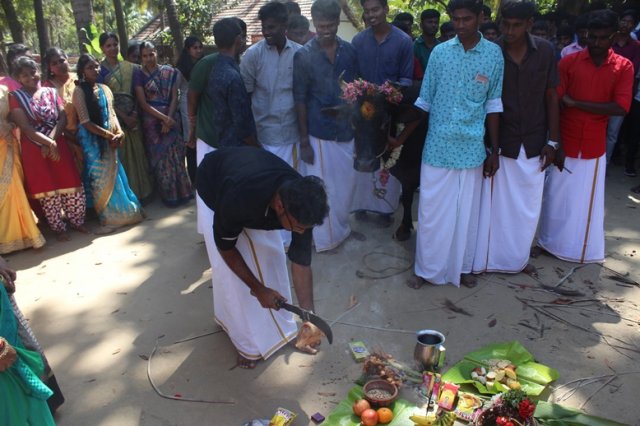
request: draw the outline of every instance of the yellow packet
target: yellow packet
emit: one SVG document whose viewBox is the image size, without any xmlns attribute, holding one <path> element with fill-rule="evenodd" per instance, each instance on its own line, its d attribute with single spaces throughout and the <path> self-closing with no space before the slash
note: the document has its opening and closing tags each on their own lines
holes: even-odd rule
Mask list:
<svg viewBox="0 0 640 426">
<path fill-rule="evenodd" d="M 296 414 L 290 411 L 283 408 L 278 408 L 276 412 L 270 421 L 269 426 L 289 426 L 297 416 Z"/>
</svg>

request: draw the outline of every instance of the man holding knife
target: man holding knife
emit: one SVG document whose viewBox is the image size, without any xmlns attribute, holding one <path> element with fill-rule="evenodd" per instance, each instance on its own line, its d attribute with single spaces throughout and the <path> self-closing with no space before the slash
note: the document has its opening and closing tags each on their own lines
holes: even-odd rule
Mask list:
<svg viewBox="0 0 640 426">
<path fill-rule="evenodd" d="M 311 262 L 312 227 L 322 223 L 328 212 L 327 196 L 322 181 L 314 176 L 303 177 L 284 161 L 267 151 L 251 147 L 223 148 L 206 155 L 199 167 L 196 181 L 199 196 L 214 213 L 213 232 L 205 232 L 204 237 L 212 267 L 215 320 L 225 329 L 238 352 L 238 367 L 254 369 L 256 360 L 265 359 L 294 338 L 297 328 L 291 313 L 279 310 L 281 303 L 291 299 L 285 253 L 280 233 L 273 230 L 286 229 L 292 232 L 292 241 L 286 256 L 291 260 L 291 275 L 299 304 L 303 309 L 312 311 L 314 307 Z M 297 346 L 304 351 L 315 353 L 315 348 L 308 346 Z"/>
</svg>

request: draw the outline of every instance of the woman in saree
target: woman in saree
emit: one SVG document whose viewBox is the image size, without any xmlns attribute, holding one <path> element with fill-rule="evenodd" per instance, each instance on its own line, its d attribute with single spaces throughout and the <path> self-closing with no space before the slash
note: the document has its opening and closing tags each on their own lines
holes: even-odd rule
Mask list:
<svg viewBox="0 0 640 426">
<path fill-rule="evenodd" d="M 23 171 L 20 159 L 20 147 L 12 132 L 13 126 L 8 120 L 9 109 L 8 90 L 5 86 L 0 86 L 0 255 L 32 247 L 39 248 L 45 244 L 45 240 L 35 222 L 24 189 Z"/>
<path fill-rule="evenodd" d="M 145 133 L 145 140 L 150 167 L 155 178 L 162 201 L 168 206 L 173 207 L 186 203 L 194 196 L 184 162 L 185 150 L 177 112 L 177 71 L 169 65 L 158 65 L 155 47 L 150 42 L 141 42 L 140 50 L 143 66 L 134 73 L 134 88 L 137 100 L 143 112 L 143 122 Z"/>
<path fill-rule="evenodd" d="M 114 107 L 118 118 L 125 132 L 125 139 L 119 150 L 119 157 L 129 180 L 129 185 L 139 200 L 145 202 L 151 197 L 153 190 L 153 180 L 149 173 L 144 144 L 144 139 L 138 115 L 138 110 L 133 93 L 133 79 L 134 71 L 139 68 L 139 65 L 119 60 L 119 40 L 116 34 L 107 32 L 100 35 L 99 43 L 105 57 L 101 64 L 99 82 L 108 85 L 114 95 Z"/>
<path fill-rule="evenodd" d="M 97 83 L 100 66 L 92 55 L 84 54 L 78 60 L 77 71 L 80 82 L 73 94 L 73 101 L 76 107 L 80 124 L 78 131 L 78 139 L 82 147 L 85 160 L 84 183 L 86 191 L 90 193 L 94 203 L 94 207 L 103 228 L 102 233 L 108 232 L 120 226 L 138 223 L 143 219 L 142 209 L 139 201 L 130 187 L 123 167 L 118 158 L 118 147 L 122 144 L 124 137 L 113 107 L 113 96 L 111 90 L 105 85 Z"/>
<path fill-rule="evenodd" d="M 187 103 L 188 84 L 190 79 L 191 71 L 196 63 L 203 57 L 203 44 L 196 36 L 188 36 L 184 42 L 184 47 L 180 55 L 176 64 L 176 68 L 179 72 L 178 81 L 179 79 L 179 107 L 182 129 L 183 139 L 186 145 L 185 152 L 188 173 L 193 187 L 195 187 L 195 180 L 197 167 L 196 152 L 195 146 L 189 146 L 188 140 L 190 127 L 188 118 Z"/>
<path fill-rule="evenodd" d="M 63 103 L 54 88 L 39 87 L 40 73 L 37 65 L 33 59 L 24 56 L 17 59 L 14 64 L 14 78 L 22 84 L 21 88 L 10 93 L 10 118 L 20 129 L 21 156 L 25 179 L 25 189 L 28 197 L 39 202 L 50 228 L 57 234 L 57 240 L 68 241 L 67 226 L 64 220 L 65 215 L 73 229 L 86 233 L 89 231 L 84 225 L 86 205 L 85 197 L 79 174 L 63 134 L 66 123 L 66 117 L 63 111 Z"/>
<path fill-rule="evenodd" d="M 47 49 L 43 58 L 43 71 L 45 78 L 42 84 L 45 87 L 51 87 L 56 89 L 60 98 L 62 99 L 66 116 L 66 126 L 64 130 L 64 134 L 74 158 L 77 168 L 81 174 L 83 167 L 82 149 L 78 144 L 76 139 L 77 127 L 77 118 L 75 108 L 72 101 L 72 95 L 75 88 L 75 74 L 71 73 L 69 68 L 68 57 L 62 49 L 55 47 Z"/>
<path fill-rule="evenodd" d="M 47 360 L 28 323 L 16 304 L 14 297 L 16 272 L 9 268 L 5 260 L 0 256 L 0 425 L 55 425 L 53 414 L 64 401 L 64 397 L 48 364 Z"/>
</svg>

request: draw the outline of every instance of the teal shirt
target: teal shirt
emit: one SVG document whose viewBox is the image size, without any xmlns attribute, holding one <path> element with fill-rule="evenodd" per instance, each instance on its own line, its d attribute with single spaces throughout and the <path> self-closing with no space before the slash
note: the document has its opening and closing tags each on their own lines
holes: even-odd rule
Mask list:
<svg viewBox="0 0 640 426">
<path fill-rule="evenodd" d="M 432 48 L 430 48 L 425 44 L 423 36 L 421 34 L 414 42 L 413 47 L 414 55 L 419 61 L 422 67 L 422 70 L 425 71 L 427 67 L 430 56 L 435 46 Z M 436 47 L 440 43 L 436 38 Z"/>
<path fill-rule="evenodd" d="M 486 158 L 486 152 L 483 140 L 486 114 L 503 112 L 501 99 L 504 65 L 503 55 L 499 46 L 482 38 L 475 47 L 465 52 L 464 48 L 456 37 L 436 46 L 431 54 L 423 82 L 420 95 L 415 103 L 416 106 L 430 113 L 428 131 L 422 161 L 426 164 L 436 167 L 454 169 L 474 168 L 480 166 Z"/>
</svg>

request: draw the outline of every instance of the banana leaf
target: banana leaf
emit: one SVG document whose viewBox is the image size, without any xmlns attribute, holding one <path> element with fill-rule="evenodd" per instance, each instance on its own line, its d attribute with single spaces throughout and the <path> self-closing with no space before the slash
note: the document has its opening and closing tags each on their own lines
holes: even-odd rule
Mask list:
<svg viewBox="0 0 640 426">
<path fill-rule="evenodd" d="M 346 398 L 340 402 L 322 424 L 324 426 L 359 426 L 361 422 L 359 417 L 354 414 L 352 410 L 352 406 L 355 401 L 363 398 L 364 394 L 361 386 L 355 386 L 349 392 Z M 424 410 L 417 409 L 414 404 L 402 399 L 397 399 L 389 408 L 394 412 L 394 418 L 387 426 L 414 426 L 414 422 L 409 419 L 409 416 L 416 414 L 424 414 Z"/>
<path fill-rule="evenodd" d="M 625 426 L 624 424 L 598 417 L 586 414 L 578 410 L 571 408 L 543 401 L 538 401 L 534 416 L 541 426 Z"/>
<path fill-rule="evenodd" d="M 481 366 L 487 367 L 486 360 L 493 359 L 507 359 L 517 366 L 516 372 L 523 391 L 530 396 L 539 396 L 544 390 L 547 385 L 558 378 L 559 374 L 556 370 L 544 365 L 534 362 L 533 356 L 517 340 L 512 342 L 498 343 L 491 344 L 468 354 L 459 362 L 442 375 L 442 380 L 458 384 L 471 384 L 482 394 L 496 394 L 508 391 L 508 387 L 498 382 L 489 388 L 479 382 L 471 379 L 471 373 L 474 368 Z"/>
</svg>

